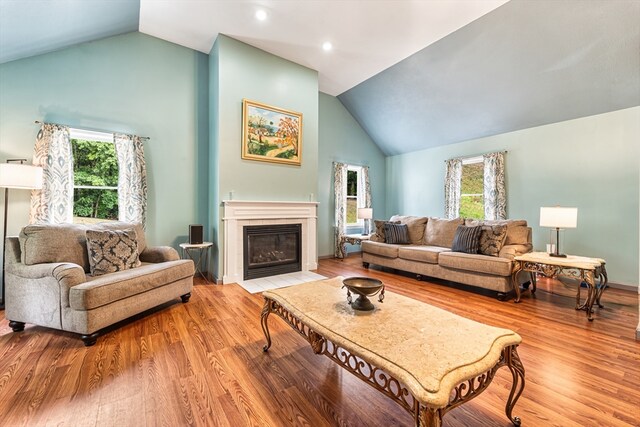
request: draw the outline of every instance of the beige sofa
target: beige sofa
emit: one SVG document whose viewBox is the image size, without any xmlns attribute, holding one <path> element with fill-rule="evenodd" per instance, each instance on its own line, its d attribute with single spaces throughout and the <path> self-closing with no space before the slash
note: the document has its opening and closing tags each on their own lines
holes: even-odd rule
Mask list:
<svg viewBox="0 0 640 427">
<path fill-rule="evenodd" d="M 459 218 L 451 220 L 435 218 L 404 216 L 394 216 L 389 220 L 407 224 L 411 243 L 407 245 L 392 244 L 376 241 L 376 235 L 371 235 L 371 240 L 362 242 L 362 264 L 367 268 L 372 264 L 409 272 L 417 274 L 419 278 L 427 276 L 479 287 L 498 292 L 498 298 L 503 299 L 513 288 L 511 278 L 513 258 L 518 255 L 532 251 L 531 229 L 524 220 L 486 221 L 466 220 Z M 459 225 L 507 225 L 507 233 L 504 243 L 496 256 L 452 252 L 451 249 L 456 230 Z M 523 274 L 518 279 L 519 283 L 528 281 L 529 277 Z M 516 292 L 516 301 L 520 294 Z"/>
<path fill-rule="evenodd" d="M 94 345 L 100 330 L 149 309 L 179 297 L 186 303 L 189 299 L 193 284 L 194 266 L 192 260 L 181 260 L 175 249 L 168 247 L 147 247 L 144 232 L 140 225 L 115 222 L 90 225 L 29 225 L 22 230 L 19 238 L 8 237 L 6 243 L 6 293 L 5 316 L 14 332 L 23 331 L 25 322 L 80 334 L 86 346 Z M 87 229 L 99 229 L 122 230 L 133 227 L 136 232 L 136 240 L 141 263 L 139 267 L 96 276 L 88 274 L 90 269 L 85 233 Z"/>
</svg>

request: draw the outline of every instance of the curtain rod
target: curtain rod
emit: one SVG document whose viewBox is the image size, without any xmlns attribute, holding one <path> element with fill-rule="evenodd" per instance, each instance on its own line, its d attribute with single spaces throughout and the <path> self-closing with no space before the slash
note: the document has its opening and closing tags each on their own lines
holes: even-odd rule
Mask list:
<svg viewBox="0 0 640 427">
<path fill-rule="evenodd" d="M 484 156 L 484 155 L 494 153 L 503 153 L 505 154 L 509 152 L 507 150 L 504 150 L 500 151 L 495 151 L 489 152 L 473 155 L 461 157 L 456 157 L 449 159 L 444 159 L 445 164 L 448 160 L 457 159 L 463 160 L 473 158 Z"/>
<path fill-rule="evenodd" d="M 119 132 L 107 131 L 101 130 L 93 128 L 77 128 L 75 129 L 80 129 L 90 131 L 106 133 L 117 133 Z M 43 124 L 45 123 L 37 120 L 35 120 L 34 123 L 37 124 Z M 140 139 L 148 140 L 152 139 L 149 137 L 140 137 Z M 71 128 L 75 128 L 73 126 L 63 125 Z M 62 124 L 57 124 L 60 125 Z"/>
</svg>

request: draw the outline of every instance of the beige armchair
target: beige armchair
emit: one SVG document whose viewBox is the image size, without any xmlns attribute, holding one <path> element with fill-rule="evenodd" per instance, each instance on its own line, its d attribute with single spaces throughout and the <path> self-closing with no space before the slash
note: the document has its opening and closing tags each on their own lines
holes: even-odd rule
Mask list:
<svg viewBox="0 0 640 427">
<path fill-rule="evenodd" d="M 14 332 L 22 331 L 27 323 L 80 334 L 86 346 L 94 345 L 101 330 L 111 325 L 178 297 L 185 303 L 189 300 L 193 284 L 194 266 L 192 260 L 181 260 L 175 249 L 168 247 L 147 247 L 142 227 L 138 224 L 116 223 L 103 223 L 89 226 L 72 224 L 56 225 L 31 225 L 24 228 L 19 237 L 7 237 L 5 263 L 6 299 L 5 316 Z M 141 263 L 139 267 L 97 276 L 90 276 L 85 233 L 88 228 L 119 230 L 133 227 L 136 231 L 138 248 Z"/>
</svg>

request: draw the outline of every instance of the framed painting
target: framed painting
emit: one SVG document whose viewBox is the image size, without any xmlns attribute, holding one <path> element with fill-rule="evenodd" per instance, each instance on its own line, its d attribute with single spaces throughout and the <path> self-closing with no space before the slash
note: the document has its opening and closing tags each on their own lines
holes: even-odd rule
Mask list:
<svg viewBox="0 0 640 427">
<path fill-rule="evenodd" d="M 288 164 L 300 166 L 302 154 L 302 114 L 244 99 L 243 104 L 242 159 Z"/>
</svg>

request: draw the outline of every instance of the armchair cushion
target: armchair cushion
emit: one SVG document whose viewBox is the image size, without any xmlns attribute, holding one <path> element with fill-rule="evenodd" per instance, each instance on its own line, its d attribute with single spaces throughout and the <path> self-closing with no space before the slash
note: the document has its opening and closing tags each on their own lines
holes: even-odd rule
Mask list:
<svg viewBox="0 0 640 427">
<path fill-rule="evenodd" d="M 89 310 L 109 304 L 115 301 L 122 300 L 172 283 L 185 278 L 191 278 L 193 274 L 193 264 L 191 260 L 178 260 L 155 264 L 144 264 L 138 268 L 120 271 L 101 276 L 94 277 L 88 276 L 86 282 L 73 287 L 69 291 L 69 304 L 72 309 L 79 310 Z"/>
</svg>

